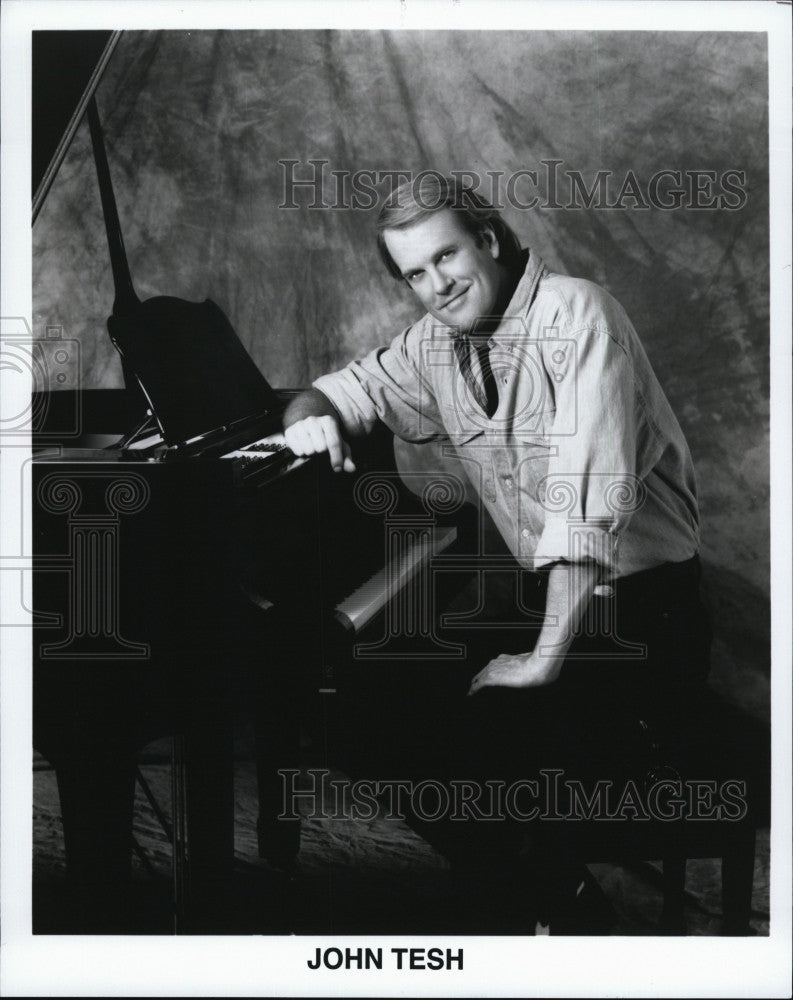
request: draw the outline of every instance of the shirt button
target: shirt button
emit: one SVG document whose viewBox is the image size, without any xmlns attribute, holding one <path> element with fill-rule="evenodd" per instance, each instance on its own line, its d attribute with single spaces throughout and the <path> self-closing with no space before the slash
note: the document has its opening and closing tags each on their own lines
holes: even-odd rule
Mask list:
<svg viewBox="0 0 793 1000">
<path fill-rule="evenodd" d="M 523 538 L 527 538 L 531 535 L 529 529 L 525 528 L 521 530 L 521 534 Z"/>
<path fill-rule="evenodd" d="M 513 478 L 508 476 L 507 478 L 506 476 L 504 482 L 508 489 L 512 489 L 514 486 L 514 482 Z"/>
</svg>

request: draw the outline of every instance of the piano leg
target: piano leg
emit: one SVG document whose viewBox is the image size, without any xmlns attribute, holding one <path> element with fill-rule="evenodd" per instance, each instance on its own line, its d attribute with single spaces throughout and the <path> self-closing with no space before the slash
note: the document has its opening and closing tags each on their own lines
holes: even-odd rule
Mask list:
<svg viewBox="0 0 793 1000">
<path fill-rule="evenodd" d="M 184 873 L 185 903 L 185 922 L 176 930 L 190 933 L 220 933 L 233 931 L 232 881 L 234 860 L 234 787 L 233 720 L 229 688 L 216 673 L 214 679 L 204 676 L 202 684 L 198 670 L 194 679 L 198 683 L 186 685 L 186 700 L 189 710 L 183 724 L 184 744 L 184 792 L 186 811 L 187 869 Z"/>
<path fill-rule="evenodd" d="M 300 846 L 300 819 L 278 818 L 283 809 L 283 785 L 278 770 L 284 767 L 299 767 L 299 727 L 296 722 L 282 714 L 280 718 L 257 719 L 255 749 L 257 772 L 259 810 L 257 828 L 259 856 L 278 868 L 288 871 L 293 868 Z"/>
<path fill-rule="evenodd" d="M 258 801 L 257 835 L 259 856 L 277 868 L 291 873 L 300 847 L 300 819 L 278 819 L 283 810 L 283 783 L 278 771 L 283 768 L 293 769 L 300 766 L 300 722 L 309 666 L 313 661 L 308 651 L 306 622 L 300 614 L 290 615 L 279 609 L 263 610 L 248 600 L 240 610 L 239 634 L 245 636 L 245 695 L 254 727 Z"/>
<path fill-rule="evenodd" d="M 192 933 L 216 933 L 229 930 L 234 849 L 233 743 L 231 731 L 220 732 L 216 730 L 209 735 L 205 732 L 192 731 L 185 734 L 185 783 L 187 822 L 187 870 L 185 874 L 185 925 L 177 929 Z"/>
<path fill-rule="evenodd" d="M 99 741 L 82 753 L 63 755 L 55 765 L 62 817 L 67 870 L 71 889 L 67 933 L 141 933 L 141 919 L 131 889 L 131 866 L 135 786 L 138 745 L 108 747 Z M 177 932 L 218 933 L 231 930 L 232 915 L 231 898 L 234 849 L 233 737 L 230 714 L 211 717 L 207 703 L 200 712 L 194 709 L 184 732 L 184 797 L 186 806 L 187 866 L 182 875 L 185 884 L 184 919 L 176 925 Z"/>
<path fill-rule="evenodd" d="M 135 775 L 135 750 L 130 748 L 129 752 L 117 751 L 111 754 L 94 753 L 89 757 L 73 757 L 56 767 L 63 824 L 67 869 L 73 886 L 75 906 L 73 933 L 129 933 L 129 895 Z"/>
</svg>

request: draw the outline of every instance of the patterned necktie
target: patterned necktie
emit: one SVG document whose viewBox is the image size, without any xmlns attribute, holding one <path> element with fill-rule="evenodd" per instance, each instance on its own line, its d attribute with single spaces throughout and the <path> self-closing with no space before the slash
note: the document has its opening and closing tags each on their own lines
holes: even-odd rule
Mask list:
<svg viewBox="0 0 793 1000">
<path fill-rule="evenodd" d="M 455 352 L 461 371 L 466 383 L 480 407 L 484 410 L 488 417 L 492 417 L 498 407 L 498 391 L 495 379 L 490 364 L 488 347 L 486 343 L 477 344 L 472 340 L 466 337 L 458 337 L 454 339 Z M 474 371 L 472 362 L 475 350 L 478 356 L 482 374 L 481 380 Z"/>
</svg>

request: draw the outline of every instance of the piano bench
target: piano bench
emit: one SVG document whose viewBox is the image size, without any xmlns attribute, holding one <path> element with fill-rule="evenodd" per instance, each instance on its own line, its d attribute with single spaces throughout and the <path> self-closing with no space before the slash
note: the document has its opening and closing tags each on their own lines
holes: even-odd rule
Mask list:
<svg viewBox="0 0 793 1000">
<path fill-rule="evenodd" d="M 754 933 L 750 925 L 754 874 L 756 831 L 770 824 L 770 735 L 767 727 L 708 689 L 694 717 L 687 721 L 684 752 L 671 764 L 656 765 L 634 781 L 640 795 L 610 818 L 590 813 L 574 821 L 546 820 L 537 824 L 537 851 L 541 858 L 544 846 L 553 855 L 577 866 L 604 862 L 625 865 L 661 860 L 663 904 L 657 931 L 665 935 L 687 934 L 685 879 L 688 858 L 717 858 L 721 860 L 722 934 L 726 936 L 748 936 Z"/>
<path fill-rule="evenodd" d="M 625 865 L 661 860 L 662 864 L 663 905 L 657 932 L 667 935 L 686 935 L 685 884 L 687 859 L 714 858 L 721 859 L 723 935 L 750 935 L 756 830 L 768 825 L 770 810 L 770 744 L 768 728 L 708 689 L 696 709 L 686 721 L 682 749 L 675 756 L 661 749 L 658 757 L 651 757 L 656 748 L 648 740 L 633 760 L 624 760 L 611 773 L 612 783 L 605 812 L 595 801 L 594 811 L 580 802 L 561 819 L 537 819 L 526 826 L 532 854 L 541 861 L 545 858 L 573 868 L 603 862 Z M 287 869 L 293 864 L 300 845 L 300 822 L 284 824 L 274 820 L 281 790 L 265 761 L 273 759 L 265 753 L 259 759 L 260 800 L 259 847 L 261 856 Z M 444 854 L 443 843 L 433 841 L 434 830 L 418 824 L 415 829 Z M 594 783 L 582 782 L 586 797 L 592 802 Z"/>
<path fill-rule="evenodd" d="M 687 935 L 685 880 L 687 860 L 697 858 L 719 858 L 721 863 L 722 903 L 722 935 L 748 936 L 753 933 L 750 923 L 755 855 L 756 824 L 749 818 L 739 821 L 679 821 L 666 824 L 650 820 L 639 833 L 636 828 L 640 821 L 628 821 L 604 837 L 591 827 L 599 824 L 578 824 L 572 837 L 565 831 L 553 840 L 553 852 L 563 851 L 565 860 L 576 867 L 589 864 L 608 863 L 626 866 L 657 860 L 662 862 L 662 908 L 657 927 L 659 935 Z"/>
</svg>

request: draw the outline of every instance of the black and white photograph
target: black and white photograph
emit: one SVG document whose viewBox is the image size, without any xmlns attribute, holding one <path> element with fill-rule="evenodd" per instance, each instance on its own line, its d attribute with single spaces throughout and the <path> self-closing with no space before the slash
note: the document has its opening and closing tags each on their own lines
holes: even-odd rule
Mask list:
<svg viewBox="0 0 793 1000">
<path fill-rule="evenodd" d="M 785 996 L 790 978 L 790 183 L 790 5 L 761 3 L 444 3 L 320 4 L 10 3 L 3 10 L 2 554 L 3 991 L 13 995 L 670 995 Z"/>
</svg>

